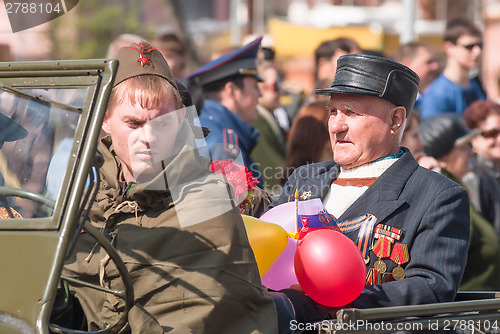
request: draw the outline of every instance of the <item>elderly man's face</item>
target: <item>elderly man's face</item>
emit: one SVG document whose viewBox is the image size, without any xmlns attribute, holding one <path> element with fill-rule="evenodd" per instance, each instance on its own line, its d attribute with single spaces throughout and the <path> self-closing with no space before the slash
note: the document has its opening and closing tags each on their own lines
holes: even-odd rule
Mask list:
<svg viewBox="0 0 500 334">
<path fill-rule="evenodd" d="M 331 143 L 334 159 L 339 165 L 347 169 L 357 167 L 388 155 L 397 153 L 399 149 L 399 132 L 404 124 L 404 108 L 400 107 L 396 108 L 389 102 L 376 97 L 359 95 L 343 94 L 332 94 L 329 104 L 330 114 L 328 124 Z"/>
</svg>

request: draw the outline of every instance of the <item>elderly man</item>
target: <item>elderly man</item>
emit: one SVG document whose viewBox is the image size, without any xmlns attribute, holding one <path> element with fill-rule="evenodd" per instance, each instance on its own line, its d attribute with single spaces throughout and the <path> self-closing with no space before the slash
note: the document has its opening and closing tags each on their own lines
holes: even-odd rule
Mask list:
<svg viewBox="0 0 500 334">
<path fill-rule="evenodd" d="M 100 171 L 102 179 L 98 193 L 89 214 L 92 224 L 102 229 L 106 235 L 111 235 L 112 241 L 131 275 L 135 294 L 134 305 L 129 314 L 126 333 L 273 333 L 278 329 L 274 303 L 261 284 L 257 267 L 239 212 L 229 199 L 227 180 L 208 169 L 209 160 L 199 155 L 195 138 L 203 137 L 202 131 L 187 121 L 175 79 L 160 52 L 148 44 L 141 43 L 122 48 L 118 53 L 119 66 L 102 129 L 110 135 L 103 138 L 98 149 L 105 159 Z M 83 279 L 105 287 L 123 288 L 123 283 L 104 249 L 94 246 L 95 242 L 83 234 L 63 271 L 66 275 Z M 115 322 L 123 311 L 124 303 L 112 295 L 76 285 L 74 289 L 87 318 L 89 330 L 99 330 Z"/>
<path fill-rule="evenodd" d="M 271 207 L 294 199 L 296 189 L 301 198 L 321 198 L 327 209 L 336 219 L 343 233 L 357 243 L 365 260 L 367 271 L 366 286 L 351 306 L 361 308 L 407 305 L 452 301 L 455 297 L 465 266 L 469 236 L 469 205 L 466 191 L 462 187 L 439 174 L 420 167 L 408 150 L 399 146 L 405 123 L 418 91 L 419 78 L 412 70 L 396 62 L 381 57 L 357 54 L 339 57 L 335 78 L 330 88 L 316 90 L 317 94 L 331 95 L 329 103 L 330 117 L 328 123 L 334 160 L 300 167 L 290 176 L 281 193 L 279 200 L 272 203 Z M 304 294 L 298 286 L 281 291 L 288 296 L 294 305 L 298 322 L 314 322 L 335 317 L 335 310 L 323 307 Z M 342 223 L 367 215 L 372 216 L 357 227 Z M 369 247 L 381 243 L 388 247 Z M 340 268 L 338 274 L 349 275 Z"/>
</svg>

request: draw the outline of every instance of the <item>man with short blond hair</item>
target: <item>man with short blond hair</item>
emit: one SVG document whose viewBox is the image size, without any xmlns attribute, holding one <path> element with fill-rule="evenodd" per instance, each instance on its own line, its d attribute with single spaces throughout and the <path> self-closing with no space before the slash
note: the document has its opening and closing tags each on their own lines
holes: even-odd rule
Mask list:
<svg viewBox="0 0 500 334">
<path fill-rule="evenodd" d="M 199 155 L 196 139 L 203 139 L 203 131 L 186 120 L 186 110 L 179 94 L 176 81 L 160 52 L 145 42 L 121 48 L 117 57 L 120 63 L 102 128 L 109 136 L 104 137 L 97 148 L 105 160 L 99 171 L 101 178 L 100 188 L 89 214 L 92 224 L 102 230 L 105 235 L 112 235 L 112 242 L 130 274 L 134 290 L 134 305 L 128 315 L 128 325 L 123 333 L 274 333 L 277 329 L 277 317 L 273 300 L 261 284 L 258 270 L 239 211 L 229 197 L 227 180 L 209 170 L 209 160 Z M 90 281 L 94 284 L 124 290 L 124 284 L 105 251 L 94 246 L 95 242 L 84 233 L 80 238 L 64 269 L 65 275 Z M 91 331 L 104 329 L 120 317 L 124 309 L 124 302 L 107 293 L 75 285 L 73 289 L 83 308 Z"/>
</svg>

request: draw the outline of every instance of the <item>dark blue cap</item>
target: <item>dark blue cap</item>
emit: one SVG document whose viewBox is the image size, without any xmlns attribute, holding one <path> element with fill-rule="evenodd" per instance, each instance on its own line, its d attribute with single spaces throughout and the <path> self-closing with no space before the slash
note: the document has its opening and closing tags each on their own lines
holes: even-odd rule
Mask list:
<svg viewBox="0 0 500 334">
<path fill-rule="evenodd" d="M 0 148 L 5 141 L 9 142 L 18 140 L 24 138 L 28 134 L 26 129 L 18 123 L 9 117 L 2 113 L 0 113 Z"/>
<path fill-rule="evenodd" d="M 253 76 L 259 79 L 257 71 L 257 53 L 258 53 L 262 37 L 259 37 L 250 43 L 219 58 L 209 62 L 187 75 L 187 79 L 192 80 L 202 86 L 204 86 L 219 80 L 238 74 L 248 76 Z"/>
</svg>

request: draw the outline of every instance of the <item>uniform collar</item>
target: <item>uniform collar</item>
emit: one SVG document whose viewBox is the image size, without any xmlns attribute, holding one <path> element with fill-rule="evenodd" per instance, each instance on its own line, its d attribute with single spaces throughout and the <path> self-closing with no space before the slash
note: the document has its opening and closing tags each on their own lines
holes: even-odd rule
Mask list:
<svg viewBox="0 0 500 334">
<path fill-rule="evenodd" d="M 240 144 L 246 152 L 250 152 L 257 143 L 260 133 L 259 131 L 247 123 L 240 117 L 217 101 L 208 99 L 204 103 L 204 107 L 201 114 L 207 113 L 209 118 L 213 117 L 212 121 L 219 124 L 224 128 L 230 128 L 236 131 L 239 137 Z"/>
</svg>

